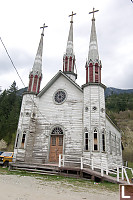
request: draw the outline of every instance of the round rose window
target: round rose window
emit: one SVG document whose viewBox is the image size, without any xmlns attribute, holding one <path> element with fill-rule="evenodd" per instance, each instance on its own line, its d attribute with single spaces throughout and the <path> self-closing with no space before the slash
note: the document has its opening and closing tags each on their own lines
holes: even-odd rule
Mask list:
<svg viewBox="0 0 133 200">
<path fill-rule="evenodd" d="M 58 103 L 63 103 L 64 102 L 66 98 L 66 94 L 65 91 L 61 90 L 59 90 L 55 93 L 54 98 L 55 102 Z"/>
</svg>

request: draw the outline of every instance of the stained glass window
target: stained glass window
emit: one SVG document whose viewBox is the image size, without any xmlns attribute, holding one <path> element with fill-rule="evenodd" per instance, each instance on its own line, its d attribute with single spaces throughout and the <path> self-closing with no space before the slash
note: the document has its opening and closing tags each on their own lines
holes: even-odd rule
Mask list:
<svg viewBox="0 0 133 200">
<path fill-rule="evenodd" d="M 55 94 L 54 99 L 56 103 L 63 103 L 64 102 L 66 98 L 66 94 L 65 91 L 61 90 L 58 90 Z"/>
</svg>

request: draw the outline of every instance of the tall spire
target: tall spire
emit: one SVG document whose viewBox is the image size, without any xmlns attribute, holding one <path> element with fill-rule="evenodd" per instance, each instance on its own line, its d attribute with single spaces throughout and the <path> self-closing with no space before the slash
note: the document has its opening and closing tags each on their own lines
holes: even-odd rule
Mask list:
<svg viewBox="0 0 133 200">
<path fill-rule="evenodd" d="M 72 14 L 68 16 L 71 17 L 70 26 L 70 28 L 68 38 L 66 50 L 66 52 L 63 57 L 63 72 L 69 76 L 69 77 L 75 81 L 76 77 L 77 79 L 77 74 L 74 73 L 75 63 L 75 56 L 73 52 L 73 16 L 77 14 L 72 12 Z"/>
<path fill-rule="evenodd" d="M 48 27 L 47 26 L 46 27 L 44 23 L 43 27 L 39 27 L 42 29 L 41 37 L 38 48 L 37 52 L 33 66 L 32 70 L 29 75 L 29 84 L 28 91 L 30 92 L 39 93 L 41 80 L 42 78 L 42 61 L 43 45 L 43 40 L 44 32 L 44 28 Z"/>
<path fill-rule="evenodd" d="M 94 13 L 99 11 L 100 10 L 95 10 L 94 7 L 92 12 L 89 12 L 89 14 L 92 14 L 93 12 L 92 24 L 91 29 L 90 42 L 89 47 L 88 60 L 86 64 L 86 83 L 91 82 L 100 83 L 101 81 L 101 61 L 99 59 L 98 47 L 97 42 L 97 38 L 95 24 L 95 20 Z"/>
<path fill-rule="evenodd" d="M 89 14 L 93 13 L 92 24 L 91 31 L 90 42 L 89 49 L 88 60 L 93 60 L 91 61 L 99 60 L 98 48 L 97 41 L 96 31 L 95 24 L 94 12 L 95 12 L 99 11 L 97 10 L 98 11 L 94 11 L 94 7 L 93 9 L 93 12 L 89 12 Z"/>
</svg>

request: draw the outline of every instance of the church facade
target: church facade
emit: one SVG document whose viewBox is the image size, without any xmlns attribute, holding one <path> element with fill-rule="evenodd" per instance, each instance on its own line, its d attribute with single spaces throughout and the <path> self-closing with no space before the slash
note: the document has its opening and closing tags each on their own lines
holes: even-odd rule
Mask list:
<svg viewBox="0 0 133 200">
<path fill-rule="evenodd" d="M 91 31 L 89 48 L 88 59 L 85 66 L 86 72 L 86 79 L 85 84 L 80 87 L 76 82 L 77 76 L 75 68 L 75 56 L 73 52 L 73 14 L 72 12 L 66 51 L 63 57 L 63 71 L 60 70 L 47 84 L 40 92 L 40 87 L 42 76 L 42 56 L 44 31 L 45 25 L 43 28 L 39 45 L 32 70 L 29 75 L 29 82 L 28 91 L 23 94 L 23 97 L 18 126 L 14 150 L 14 154 L 13 163 L 19 163 L 34 164 L 57 163 L 59 160 L 59 154 L 85 158 L 86 160 L 95 159 L 106 163 L 111 167 L 111 162 L 121 166 L 122 164 L 121 132 L 106 113 L 105 104 L 105 96 L 104 91 L 106 86 L 101 83 L 101 73 L 102 65 L 99 59 L 94 13 L 93 14 Z"/>
</svg>

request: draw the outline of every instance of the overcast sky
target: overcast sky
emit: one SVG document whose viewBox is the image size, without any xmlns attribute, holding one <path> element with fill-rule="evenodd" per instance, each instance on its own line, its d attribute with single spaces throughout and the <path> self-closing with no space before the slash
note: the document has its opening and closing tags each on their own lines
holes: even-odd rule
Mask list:
<svg viewBox="0 0 133 200">
<path fill-rule="evenodd" d="M 43 61 L 43 79 L 41 85 L 41 90 L 45 85 L 57 72 L 63 68 L 63 55 L 66 49 L 68 35 L 70 24 L 70 19 L 68 16 L 73 11 L 78 14 L 74 17 L 74 51 L 76 58 L 76 64 L 78 75 L 77 83 L 81 85 L 85 83 L 85 65 L 88 55 L 92 15 L 87 14 L 95 8 L 100 10 L 95 14 L 96 22 L 96 28 L 99 52 L 100 59 L 102 62 L 102 83 L 109 87 L 113 87 L 123 89 L 128 89 L 133 88 L 133 3 L 129 0 L 59 0 L 3 0 L 0 5 L 1 10 L 0 13 L 0 36 L 4 43 L 21 77 L 26 87 L 28 84 L 28 79 L 29 73 L 32 68 L 37 50 L 41 34 L 40 26 L 44 23 L 49 26 L 45 30 L 44 38 Z M 0 41 L 0 85 L 3 90 L 8 88 L 13 82 L 15 80 L 19 89 L 24 87 L 16 73 Z"/>
</svg>

